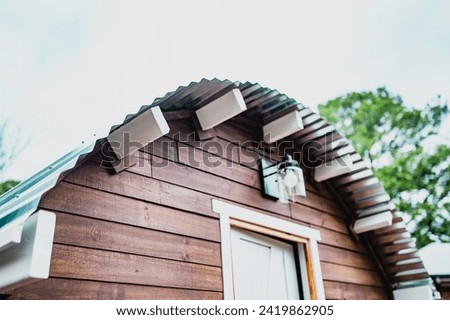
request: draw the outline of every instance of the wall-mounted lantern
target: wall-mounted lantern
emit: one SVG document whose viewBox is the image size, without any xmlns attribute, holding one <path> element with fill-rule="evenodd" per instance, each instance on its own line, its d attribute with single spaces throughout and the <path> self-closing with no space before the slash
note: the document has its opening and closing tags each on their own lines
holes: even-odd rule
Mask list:
<svg viewBox="0 0 450 320">
<path fill-rule="evenodd" d="M 305 185 L 302 171 L 297 161 L 293 159 L 289 154 L 279 163 L 274 163 L 265 159 L 261 159 L 260 167 L 262 191 L 263 196 L 273 199 L 276 199 L 284 203 L 288 203 L 295 200 L 295 196 L 305 197 L 306 195 Z"/>
</svg>

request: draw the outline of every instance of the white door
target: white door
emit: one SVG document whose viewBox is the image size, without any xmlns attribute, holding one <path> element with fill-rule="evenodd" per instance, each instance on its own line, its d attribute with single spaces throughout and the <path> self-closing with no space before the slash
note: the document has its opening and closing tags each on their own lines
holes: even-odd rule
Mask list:
<svg viewBox="0 0 450 320">
<path fill-rule="evenodd" d="M 298 299 L 300 298 L 298 277 L 294 253 L 295 247 L 291 244 L 269 237 L 242 229 L 232 228 L 231 233 L 232 266 L 233 272 L 234 294 L 234 299 L 255 299 L 259 300 L 270 299 Z"/>
</svg>

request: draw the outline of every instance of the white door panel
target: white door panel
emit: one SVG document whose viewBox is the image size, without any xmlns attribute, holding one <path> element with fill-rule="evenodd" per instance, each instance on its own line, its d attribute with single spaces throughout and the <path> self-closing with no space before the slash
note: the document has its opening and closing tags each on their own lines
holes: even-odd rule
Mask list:
<svg viewBox="0 0 450 320">
<path fill-rule="evenodd" d="M 232 259 L 234 290 L 234 299 L 299 299 L 299 289 L 294 251 L 294 246 L 288 243 L 281 241 L 256 233 L 240 229 L 231 229 L 231 239 Z"/>
</svg>

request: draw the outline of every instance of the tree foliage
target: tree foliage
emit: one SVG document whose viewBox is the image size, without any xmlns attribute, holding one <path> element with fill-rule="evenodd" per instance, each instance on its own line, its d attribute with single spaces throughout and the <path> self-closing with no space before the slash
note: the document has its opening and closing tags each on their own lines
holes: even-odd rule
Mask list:
<svg viewBox="0 0 450 320">
<path fill-rule="evenodd" d="M 7 180 L 0 183 L 0 195 L 6 192 L 14 187 L 20 183 L 20 181 L 16 180 Z"/>
<path fill-rule="evenodd" d="M 372 164 L 373 171 L 383 184 L 399 211 L 403 213 L 413 235 L 417 240 L 417 246 L 422 247 L 431 242 L 437 241 L 450 242 L 450 142 L 440 141 L 437 136 L 443 120 L 449 116 L 449 109 L 446 103 L 442 103 L 439 97 L 421 109 L 406 107 L 400 96 L 393 95 L 383 87 L 374 91 L 349 93 L 319 106 L 320 115 L 336 126 L 337 130 L 349 139 L 357 151 Z"/>
<path fill-rule="evenodd" d="M 22 142 L 17 139 L 18 135 L 16 132 L 16 135 L 11 134 L 10 130 L 10 126 L 8 121 L 0 122 L 0 175 L 10 163 L 14 157 L 18 154 L 20 150 L 27 142 Z M 0 195 L 17 185 L 20 182 L 16 180 L 7 180 L 0 183 Z M 7 138 L 12 136 L 16 136 L 14 140 Z"/>
</svg>

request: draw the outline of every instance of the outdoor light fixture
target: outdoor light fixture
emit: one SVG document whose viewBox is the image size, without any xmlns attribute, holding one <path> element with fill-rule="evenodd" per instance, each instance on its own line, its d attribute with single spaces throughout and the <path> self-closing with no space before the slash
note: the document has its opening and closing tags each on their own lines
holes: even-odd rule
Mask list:
<svg viewBox="0 0 450 320">
<path fill-rule="evenodd" d="M 289 203 L 289 200 L 294 201 L 295 196 L 305 197 L 306 195 L 303 173 L 298 164 L 298 161 L 294 160 L 289 154 L 279 163 L 273 163 L 265 159 L 261 159 L 261 170 L 262 192 L 263 196 L 274 199 L 277 199 L 284 203 Z"/>
</svg>

